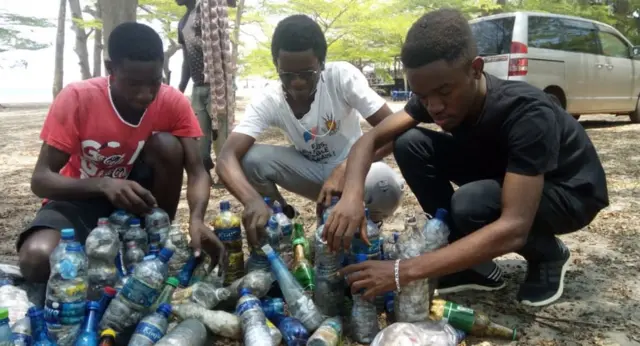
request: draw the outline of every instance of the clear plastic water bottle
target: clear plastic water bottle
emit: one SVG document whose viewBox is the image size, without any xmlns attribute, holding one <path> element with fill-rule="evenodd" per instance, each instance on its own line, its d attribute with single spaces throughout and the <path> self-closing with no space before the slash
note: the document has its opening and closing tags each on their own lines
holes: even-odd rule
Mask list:
<svg viewBox="0 0 640 346">
<path fill-rule="evenodd" d="M 166 241 L 170 230 L 171 221 L 169 215 L 161 208 L 156 207 L 151 210 L 151 212 L 145 215 L 145 227 L 149 237 L 150 244 L 154 244 L 160 248 L 164 247 Z"/>
<path fill-rule="evenodd" d="M 262 309 L 259 299 L 252 295 L 250 290 L 245 288 L 241 290 L 240 295 L 241 295 L 236 308 L 236 314 L 240 317 L 242 326 L 244 345 L 267 346 L 271 346 L 272 343 L 269 329 L 266 323 L 266 318 Z"/>
<path fill-rule="evenodd" d="M 30 320 L 28 316 L 27 316 L 14 323 L 11 329 L 12 331 L 12 338 L 14 346 L 27 346 L 31 345 L 32 340 L 31 333 L 31 324 Z"/>
<path fill-rule="evenodd" d="M 284 305 L 284 299 L 276 297 L 273 298 L 269 297 L 261 299 L 262 308 L 266 316 L 272 316 L 276 314 L 285 314 Z"/>
<path fill-rule="evenodd" d="M 44 318 L 44 311 L 35 307 L 30 307 L 27 313 L 29 317 L 31 325 L 32 343 L 33 346 L 53 346 L 57 345 L 49 338 L 48 331 Z"/>
<path fill-rule="evenodd" d="M 109 222 L 112 227 L 118 234 L 121 239 L 123 238 L 126 231 L 129 227 L 130 221 L 134 217 L 126 212 L 125 210 L 119 209 L 113 212 L 109 217 Z"/>
<path fill-rule="evenodd" d="M 125 233 L 123 237 L 123 242 L 127 243 L 131 241 L 135 241 L 139 248 L 142 249 L 145 254 L 147 253 L 149 246 L 149 240 L 147 232 L 141 227 L 140 220 L 136 218 L 130 220 L 129 228 Z"/>
<path fill-rule="evenodd" d="M 352 241 L 351 248 L 352 260 L 355 260 L 355 254 L 366 254 L 370 260 L 381 260 L 380 241 L 380 231 L 377 225 L 371 220 L 368 208 L 365 208 L 365 215 L 367 227 L 366 228 L 367 237 L 371 245 L 368 246 L 361 237 L 359 232 L 356 232 Z"/>
<path fill-rule="evenodd" d="M 303 289 L 292 274 L 288 270 L 285 264 L 269 244 L 262 246 L 262 250 L 267 254 L 273 272 L 278 282 L 289 310 L 291 316 L 302 322 L 309 332 L 315 331 L 320 325 L 324 319 L 312 299 L 306 295 Z"/>
<path fill-rule="evenodd" d="M 144 251 L 139 247 L 137 242 L 133 240 L 129 240 L 126 245 L 126 251 L 124 257 L 125 268 L 129 268 L 130 266 L 134 266 L 138 263 L 142 262 L 145 256 Z"/>
<path fill-rule="evenodd" d="M 0 308 L 7 308 L 9 311 L 10 322 L 14 322 L 22 318 L 26 314 L 29 307 L 33 305 L 29 300 L 28 292 L 16 285 L 15 286 L 14 276 L 4 271 L 4 269 L 0 269 Z M 20 269 L 16 268 L 17 275 Z M 8 268 L 4 268 L 6 269 L 8 272 Z"/>
<path fill-rule="evenodd" d="M 52 263 L 51 272 L 47 285 L 45 309 L 45 319 L 50 334 L 59 345 L 71 345 L 84 319 L 86 307 L 88 277 L 87 271 L 88 267 L 87 258 L 80 244 L 75 241 L 67 245 L 65 252 L 60 252 L 60 256 Z"/>
<path fill-rule="evenodd" d="M 149 253 L 147 254 L 156 256 L 158 255 L 161 248 L 157 245 L 152 243 L 150 243 L 149 249 Z"/>
<path fill-rule="evenodd" d="M 88 277 L 89 283 L 88 298 L 92 300 L 98 299 L 101 294 L 102 290 L 105 286 L 113 286 L 117 283 L 118 275 L 114 261 L 120 247 L 120 242 L 118 234 L 110 226 L 107 218 L 99 218 L 97 227 L 93 229 L 86 239 L 85 247 L 89 265 L 88 270 Z"/>
<path fill-rule="evenodd" d="M 130 278 L 121 290 L 120 295 L 126 300 L 135 304 L 141 309 L 149 308 L 157 298 L 167 277 L 168 269 L 167 263 L 173 254 L 172 250 L 165 248 L 161 250 L 158 257 L 152 260 L 144 261 L 135 266 L 134 270 Z"/>
<path fill-rule="evenodd" d="M 173 250 L 173 255 L 168 264 L 169 265 L 168 270 L 169 276 L 177 277 L 181 270 L 193 255 L 193 251 L 189 246 L 186 235 L 181 231 L 179 225 L 175 223 L 171 225 L 171 226 L 165 246 L 167 248 Z"/>
<path fill-rule="evenodd" d="M 431 252 L 447 245 L 450 232 L 446 222 L 448 215 L 447 210 L 439 208 L 436 211 L 435 217 L 426 222 L 422 231 L 425 241 L 425 252 Z"/>
<path fill-rule="evenodd" d="M 324 225 L 326 222 L 331 212 L 335 207 L 339 200 L 339 196 L 332 196 L 331 199 L 330 206 L 325 209 L 322 214 L 320 225 Z"/>
<path fill-rule="evenodd" d="M 207 331 L 205 325 L 197 319 L 189 318 L 191 319 L 185 319 L 163 337 L 155 346 L 182 346 L 186 345 L 193 346 L 204 346 L 207 340 Z"/>
<path fill-rule="evenodd" d="M 266 255 L 260 248 L 255 248 L 251 250 L 250 256 L 247 262 L 247 273 L 259 270 L 270 270 L 270 265 Z M 268 221 L 265 230 L 267 236 L 263 241 L 262 245 L 269 244 L 272 248 L 277 249 L 279 248 L 282 241 L 282 234 L 275 218 L 271 217 Z"/>
<path fill-rule="evenodd" d="M 269 320 L 271 320 L 281 333 L 284 343 L 288 346 L 295 346 L 306 345 L 309 338 L 309 333 L 301 322 L 291 317 L 288 317 L 282 314 L 273 314 L 268 316 Z"/>
<path fill-rule="evenodd" d="M 329 317 L 338 316 L 341 312 L 344 302 L 346 284 L 343 276 L 335 274 L 341 268 L 342 258 L 342 254 L 333 252 L 329 249 L 327 244 L 322 238 L 324 226 L 323 224 L 316 229 L 314 242 L 315 252 L 315 275 L 314 302 L 322 314 Z"/>
<path fill-rule="evenodd" d="M 391 324 L 380 332 L 371 343 L 371 346 L 388 346 L 412 344 L 436 346 L 457 346 L 465 337 L 465 333 L 459 331 L 442 321 L 435 322 L 427 320 L 427 321 L 412 323 L 401 322 Z"/>
<path fill-rule="evenodd" d="M 163 303 L 158 308 L 155 313 L 149 315 L 142 319 L 138 324 L 134 333 L 128 345 L 131 346 L 151 346 L 157 343 L 166 333 L 168 325 L 168 319 L 171 314 L 171 307 L 169 304 Z"/>
<path fill-rule="evenodd" d="M 71 228 L 66 229 L 61 229 L 61 238 L 58 245 L 54 249 L 51 254 L 49 259 L 51 269 L 54 265 L 54 263 L 58 262 L 60 258 L 66 253 L 67 245 L 72 244 L 70 243 L 75 243 L 79 244 L 75 239 L 75 231 Z"/>
<path fill-rule="evenodd" d="M 290 263 L 287 261 L 293 256 L 292 241 L 293 226 L 292 222 L 283 212 L 282 205 L 277 201 L 273 201 L 273 213 L 272 217 L 275 221 L 282 236 L 280 243 L 277 245 L 280 247 L 272 247 L 280 252 L 282 256 L 286 263 Z"/>
<path fill-rule="evenodd" d="M 12 333 L 11 329 L 9 325 L 9 312 L 7 308 L 0 308 L 0 346 L 9 346 L 13 345 L 12 337 Z"/>
<path fill-rule="evenodd" d="M 75 346 L 93 346 L 97 345 L 98 339 L 98 334 L 97 325 L 99 321 L 98 319 L 98 315 L 100 307 L 100 303 L 96 301 L 90 301 L 87 305 L 88 312 L 79 334 L 75 342 Z"/>
<path fill-rule="evenodd" d="M 343 329 L 342 318 L 338 316 L 326 319 L 322 324 L 311 336 L 308 340 L 307 346 L 336 346 L 341 345 Z"/>
<path fill-rule="evenodd" d="M 376 335 L 380 330 L 379 328 L 377 310 L 374 304 L 362 298 L 362 292 L 353 295 L 353 305 L 351 313 L 352 335 L 353 339 L 359 343 L 368 344 L 372 342 Z M 356 254 L 356 263 L 360 263 L 368 260 L 367 254 Z"/>
<path fill-rule="evenodd" d="M 228 266 L 225 277 L 224 285 L 229 285 L 234 281 L 244 276 L 245 263 L 244 258 L 244 253 L 242 247 L 241 219 L 230 210 L 230 205 L 229 201 L 224 200 L 220 202 L 220 212 L 216 217 L 214 221 L 214 231 L 226 248 L 228 255 Z"/>
</svg>

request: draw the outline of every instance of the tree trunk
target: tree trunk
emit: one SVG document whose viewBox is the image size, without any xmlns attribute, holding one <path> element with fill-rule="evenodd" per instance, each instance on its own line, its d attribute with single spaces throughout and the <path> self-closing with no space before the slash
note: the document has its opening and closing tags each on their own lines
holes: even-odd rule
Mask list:
<svg viewBox="0 0 640 346">
<path fill-rule="evenodd" d="M 238 70 L 237 66 L 239 51 L 240 29 L 244 7 L 245 0 L 239 0 L 237 3 L 236 12 L 236 16 L 234 24 L 233 34 L 232 41 L 232 55 L 233 77 L 234 82 L 237 75 L 237 70 Z"/>
<path fill-rule="evenodd" d="M 176 41 L 170 40 L 170 43 L 164 53 L 164 60 L 163 69 L 165 77 L 164 76 L 165 82 L 165 84 L 170 84 L 171 72 L 169 68 L 170 59 L 177 51 L 181 49 L 180 45 L 175 42 Z"/>
<path fill-rule="evenodd" d="M 69 0 L 69 6 L 73 22 L 72 27 L 75 33 L 75 43 L 74 50 L 78 56 L 81 75 L 83 80 L 88 79 L 92 77 L 89 62 L 87 43 L 88 35 L 82 24 L 84 20 L 82 16 L 82 10 L 79 0 Z"/>
<path fill-rule="evenodd" d="M 103 41 L 108 47 L 108 42 L 109 36 L 114 28 L 121 23 L 136 21 L 136 12 L 138 5 L 138 0 L 98 0 L 100 8 L 102 12 L 103 30 Z M 109 60 L 108 50 L 103 51 L 105 60 Z"/>
<path fill-rule="evenodd" d="M 102 75 L 102 68 L 103 60 L 102 62 L 103 44 L 103 30 L 97 28 L 94 33 L 93 61 L 93 77 L 98 77 Z M 94 18 L 97 20 L 101 20 L 102 18 L 101 8 L 98 0 L 96 4 L 95 14 Z"/>
<path fill-rule="evenodd" d="M 65 34 L 66 5 L 66 0 L 60 0 L 59 9 L 56 40 L 55 51 L 55 62 L 54 75 L 53 88 L 52 90 L 54 99 L 63 88 L 63 81 L 64 73 L 63 69 L 64 65 L 64 56 Z"/>
</svg>

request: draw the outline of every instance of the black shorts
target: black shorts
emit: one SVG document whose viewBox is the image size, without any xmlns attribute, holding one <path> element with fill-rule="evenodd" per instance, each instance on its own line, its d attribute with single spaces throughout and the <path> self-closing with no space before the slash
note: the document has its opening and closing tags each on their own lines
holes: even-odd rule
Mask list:
<svg viewBox="0 0 640 346">
<path fill-rule="evenodd" d="M 98 219 L 102 217 L 108 217 L 115 209 L 113 205 L 104 197 L 81 200 L 49 201 L 38 210 L 33 220 L 22 232 L 19 236 L 17 242 L 17 250 L 19 251 L 21 246 L 28 237 L 35 232 L 42 229 L 50 229 L 61 230 L 67 228 L 73 228 L 75 231 L 75 238 L 83 244 L 91 230 L 96 227 Z M 138 158 L 132 170 L 127 179 L 135 181 L 145 188 L 150 189 L 153 182 L 153 176 L 151 168 L 145 164 L 142 158 Z"/>
</svg>

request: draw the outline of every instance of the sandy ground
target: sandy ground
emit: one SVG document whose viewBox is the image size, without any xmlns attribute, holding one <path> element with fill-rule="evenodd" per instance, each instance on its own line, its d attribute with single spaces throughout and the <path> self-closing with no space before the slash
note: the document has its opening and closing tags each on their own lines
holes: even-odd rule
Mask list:
<svg viewBox="0 0 640 346">
<path fill-rule="evenodd" d="M 519 343 L 472 339 L 466 342 L 470 345 L 640 345 L 640 219 L 637 214 L 640 206 L 640 125 L 631 125 L 625 117 L 590 116 L 581 121 L 595 144 L 604 163 L 608 178 L 611 206 L 600 213 L 597 219 L 587 228 L 562 238 L 572 249 L 573 263 L 567 273 L 564 296 L 556 304 L 543 308 L 529 308 L 518 305 L 515 299 L 518 283 L 523 280 L 526 263 L 516 255 L 504 256 L 498 260 L 507 273 L 508 286 L 499 293 L 469 293 L 450 295 L 445 298 L 487 313 L 499 323 L 525 330 L 526 336 Z M 0 109 L 0 249 L 0 260 L 6 263 L 15 262 L 15 243 L 17 235 L 37 210 L 39 201 L 30 191 L 29 182 L 40 144 L 38 136 L 47 108 L 21 108 L 17 109 Z M 407 188 L 402 206 L 385 225 L 385 233 L 400 228 L 405 214 L 419 212 L 419 206 Z M 302 212 L 308 231 L 312 230 L 314 210 L 313 203 L 289 194 L 284 194 Z M 236 212 L 241 212 L 240 205 L 225 190 L 213 190 L 208 218 L 213 218 L 219 201 L 223 199 L 231 199 Z M 283 143 L 283 136 L 276 130 L 266 133 L 260 141 L 271 143 Z M 187 206 L 183 196 L 178 217 L 186 226 Z M 393 158 L 388 157 L 387 162 L 396 168 Z"/>
</svg>

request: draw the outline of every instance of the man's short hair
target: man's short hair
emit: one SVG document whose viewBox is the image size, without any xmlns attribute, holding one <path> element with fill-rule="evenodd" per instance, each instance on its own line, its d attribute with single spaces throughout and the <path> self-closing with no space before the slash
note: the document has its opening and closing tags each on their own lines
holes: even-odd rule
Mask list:
<svg viewBox="0 0 640 346">
<path fill-rule="evenodd" d="M 324 63 L 326 59 L 327 49 L 327 43 L 323 32 L 319 25 L 311 18 L 305 15 L 300 14 L 290 16 L 280 21 L 275 29 L 272 39 L 271 48 L 272 56 L 274 63 L 276 63 L 280 50 L 295 52 L 301 52 L 311 49 L 320 62 Z"/>
<path fill-rule="evenodd" d="M 470 61 L 477 55 L 477 46 L 470 27 L 467 20 L 459 9 L 443 8 L 425 14 L 413 24 L 407 34 L 401 53 L 401 60 L 405 68 L 418 68 L 436 61 L 443 60 L 450 63 L 462 59 Z"/>
<path fill-rule="evenodd" d="M 164 61 L 164 52 L 162 39 L 156 31 L 147 25 L 135 22 L 125 22 L 115 27 L 109 37 L 108 42 L 108 52 L 110 60 L 116 64 L 120 63 L 126 59 L 136 61 Z"/>
</svg>

